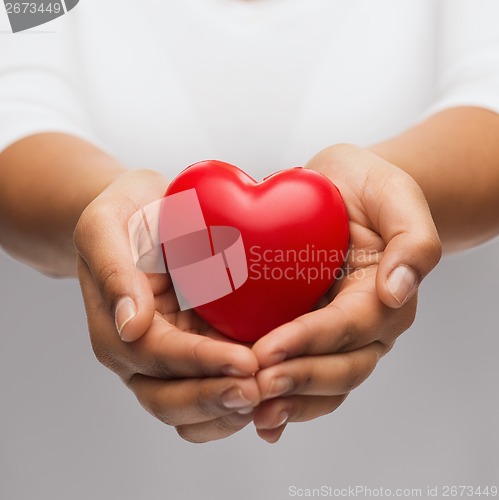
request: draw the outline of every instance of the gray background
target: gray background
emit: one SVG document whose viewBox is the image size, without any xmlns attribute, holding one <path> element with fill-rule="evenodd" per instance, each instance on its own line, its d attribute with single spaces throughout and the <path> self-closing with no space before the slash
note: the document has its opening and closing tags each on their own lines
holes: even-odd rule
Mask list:
<svg viewBox="0 0 499 500">
<path fill-rule="evenodd" d="M 336 413 L 308 424 L 290 424 L 280 443 L 273 447 L 258 439 L 251 426 L 229 440 L 198 446 L 182 441 L 175 432 L 147 415 L 117 378 L 97 363 L 90 348 L 78 285 L 73 281 L 52 281 L 0 254 L 0 398 L 0 499 L 7 500 L 192 499 L 288 499 L 288 486 L 308 487 L 362 485 L 389 488 L 452 484 L 499 484 L 499 437 L 496 426 L 499 421 L 498 304 L 499 240 L 471 252 L 448 257 L 423 286 L 417 324 L 401 337 L 392 353 L 383 360 L 369 381 L 356 391 Z"/>
</svg>

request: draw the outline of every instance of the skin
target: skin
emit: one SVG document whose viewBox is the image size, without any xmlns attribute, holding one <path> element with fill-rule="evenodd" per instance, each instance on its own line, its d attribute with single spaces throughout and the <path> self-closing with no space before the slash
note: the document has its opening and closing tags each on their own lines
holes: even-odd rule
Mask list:
<svg viewBox="0 0 499 500">
<path fill-rule="evenodd" d="M 270 443 L 278 440 L 288 422 L 309 421 L 336 409 L 354 389 L 371 374 L 380 358 L 389 351 L 398 336 L 414 322 L 418 285 L 440 260 L 441 242 L 447 251 L 476 245 L 499 234 L 499 115 L 482 109 L 457 107 L 440 113 L 406 132 L 367 150 L 349 145 L 333 145 L 312 158 L 307 166 L 328 175 L 340 188 L 349 211 L 353 251 L 348 260 L 349 275 L 337 282 L 316 310 L 270 332 L 252 346 L 241 345 L 221 336 L 190 311 L 180 312 L 170 283 L 166 275 L 144 275 L 133 264 L 127 230 L 128 219 L 138 208 L 162 197 L 169 181 L 153 171 L 128 171 L 111 157 L 82 140 L 62 134 L 40 134 L 23 139 L 0 154 L 0 244 L 16 258 L 51 276 L 73 276 L 78 273 L 86 308 L 91 339 L 96 356 L 128 385 L 144 408 L 164 422 L 175 427 L 183 438 L 197 443 L 227 437 L 253 421 L 259 435 Z M 417 280 L 400 295 L 389 288 L 390 276 L 400 266 Z M 136 314 L 123 316 L 124 304 L 132 304 Z"/>
</svg>

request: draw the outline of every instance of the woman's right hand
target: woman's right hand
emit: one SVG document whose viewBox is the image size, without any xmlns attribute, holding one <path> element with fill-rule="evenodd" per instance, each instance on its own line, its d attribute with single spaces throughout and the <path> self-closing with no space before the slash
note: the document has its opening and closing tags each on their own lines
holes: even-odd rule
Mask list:
<svg viewBox="0 0 499 500">
<path fill-rule="evenodd" d="M 168 274 L 147 275 L 137 268 L 133 259 L 128 231 L 128 221 L 137 210 L 161 198 L 166 190 L 168 181 L 158 173 L 150 171 L 132 171 L 121 175 L 84 210 L 76 227 L 74 239 L 78 255 L 79 278 L 86 310 L 92 346 L 99 361 L 116 373 L 133 392 L 144 408 L 162 421 L 173 426 L 184 439 L 194 442 L 204 442 L 226 437 L 240 430 L 252 420 L 252 410 L 261 400 L 254 375 L 259 368 L 255 354 L 248 347 L 232 342 L 201 320 L 192 309 L 181 312 Z"/>
</svg>

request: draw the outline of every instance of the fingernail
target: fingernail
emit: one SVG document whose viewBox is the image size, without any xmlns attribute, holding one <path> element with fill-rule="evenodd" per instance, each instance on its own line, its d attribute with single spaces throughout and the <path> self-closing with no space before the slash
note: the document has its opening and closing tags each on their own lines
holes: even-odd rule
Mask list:
<svg viewBox="0 0 499 500">
<path fill-rule="evenodd" d="M 133 300 L 129 297 L 123 297 L 118 303 L 116 307 L 115 314 L 115 321 L 118 332 L 122 340 L 126 340 L 122 335 L 123 330 L 126 325 L 135 317 L 137 312 L 135 304 Z"/>
<path fill-rule="evenodd" d="M 224 406 L 229 409 L 237 409 L 246 408 L 251 405 L 251 401 L 246 398 L 243 394 L 241 389 L 237 387 L 233 387 L 222 394 L 221 399 Z"/>
<path fill-rule="evenodd" d="M 230 365 L 227 365 L 224 369 L 224 373 L 229 376 L 236 377 L 247 377 L 250 375 Z"/>
<path fill-rule="evenodd" d="M 237 413 L 243 415 L 247 415 L 251 413 L 254 409 L 252 406 L 248 406 L 250 407 L 243 408 L 237 411 Z"/>
<path fill-rule="evenodd" d="M 272 429 L 277 428 L 283 425 L 287 422 L 289 418 L 289 414 L 286 410 L 282 410 L 279 414 L 276 420 L 273 424 L 271 428 Z"/>
<path fill-rule="evenodd" d="M 404 305 L 413 294 L 417 287 L 417 277 L 414 271 L 405 265 L 401 265 L 394 269 L 389 276 L 387 280 L 387 288 L 400 305 Z"/>
<path fill-rule="evenodd" d="M 282 395 L 292 390 L 293 384 L 293 380 L 289 377 L 279 377 L 273 380 L 267 393 L 264 399 L 269 399 L 277 397 Z"/>
</svg>

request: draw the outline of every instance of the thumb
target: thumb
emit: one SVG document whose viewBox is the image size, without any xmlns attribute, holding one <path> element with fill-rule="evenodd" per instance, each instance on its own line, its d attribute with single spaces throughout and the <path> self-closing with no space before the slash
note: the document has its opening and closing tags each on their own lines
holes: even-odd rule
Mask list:
<svg viewBox="0 0 499 500">
<path fill-rule="evenodd" d="M 440 259 L 440 253 L 438 240 L 429 239 L 426 235 L 420 235 L 416 233 L 404 232 L 391 239 L 386 247 L 379 265 L 376 280 L 376 286 L 378 295 L 381 301 L 386 305 L 393 308 L 398 308 L 406 304 L 416 293 L 422 280 L 433 269 Z"/>
<path fill-rule="evenodd" d="M 393 169 L 397 171 L 383 187 L 383 196 L 375 198 L 381 201 L 370 200 L 366 189 L 366 199 L 368 204 L 374 205 L 378 216 L 374 219 L 378 221 L 378 230 L 386 245 L 378 269 L 376 280 L 377 293 L 381 301 L 386 305 L 393 308 L 399 308 L 409 301 L 412 296 L 416 293 L 421 282 L 440 260 L 442 253 L 441 243 L 427 203 L 423 193 L 415 181 L 406 173 L 398 169 Z"/>
<path fill-rule="evenodd" d="M 346 197 L 347 207 L 352 202 L 350 208 L 360 218 L 355 222 L 374 231 L 381 236 L 384 244 L 384 250 L 378 266 L 376 278 L 376 287 L 377 295 L 384 304 L 393 308 L 401 307 L 415 294 L 421 281 L 439 262 L 442 252 L 441 243 L 426 200 L 421 188 L 409 174 L 368 150 L 349 145 L 336 145 L 325 150 L 312 159 L 308 166 L 326 174 L 333 173 L 333 178 Z"/>
<path fill-rule="evenodd" d="M 83 213 L 76 227 L 74 241 L 78 252 L 86 263 L 105 303 L 114 317 L 117 331 L 123 341 L 130 342 L 137 340 L 146 332 L 153 320 L 155 308 L 153 293 L 147 275 L 136 267 L 128 234 L 128 215 L 133 214 L 133 207 L 121 202 L 106 200 L 106 203 L 92 203 Z"/>
</svg>

